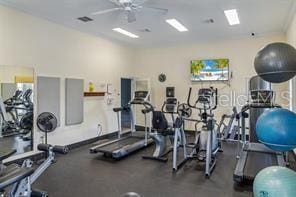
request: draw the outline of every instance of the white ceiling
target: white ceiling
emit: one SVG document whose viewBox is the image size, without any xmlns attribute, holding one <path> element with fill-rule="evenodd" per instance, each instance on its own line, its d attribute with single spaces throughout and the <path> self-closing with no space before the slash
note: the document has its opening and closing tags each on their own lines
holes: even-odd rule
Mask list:
<svg viewBox="0 0 296 197">
<path fill-rule="evenodd" d="M 141 11 L 137 12 L 137 21 L 130 24 L 126 21 L 125 15 L 118 12 L 95 16 L 91 16 L 90 13 L 97 11 L 114 7 L 112 3 L 107 0 L 0 0 L 1 4 L 20 10 L 35 16 L 41 17 L 59 24 L 102 37 L 139 47 L 158 46 L 221 39 L 225 39 L 235 37 L 248 36 L 255 31 L 257 35 L 270 33 L 285 32 L 288 25 L 295 11 L 295 0 L 149 0 L 144 4 L 155 7 L 166 8 L 170 11 L 164 16 L 152 11 Z M 230 27 L 224 15 L 223 10 L 237 8 L 241 23 L 242 24 Z M 176 18 L 190 30 L 188 32 L 180 33 L 167 24 L 164 19 Z M 116 27 L 120 27 L 140 36 L 140 39 L 130 39 L 111 30 Z M 95 20 L 86 24 L 76 19 L 82 16 L 89 16 Z M 215 23 L 211 24 L 204 23 L 203 21 L 210 18 L 214 19 Z M 140 31 L 146 28 L 152 31 L 149 33 Z"/>
</svg>

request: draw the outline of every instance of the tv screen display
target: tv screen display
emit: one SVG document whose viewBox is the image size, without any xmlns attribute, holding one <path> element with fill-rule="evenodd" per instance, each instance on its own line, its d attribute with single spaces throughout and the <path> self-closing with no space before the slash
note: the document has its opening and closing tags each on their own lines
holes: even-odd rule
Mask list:
<svg viewBox="0 0 296 197">
<path fill-rule="evenodd" d="M 191 61 L 191 81 L 228 81 L 229 79 L 229 59 L 209 59 L 207 60 L 195 60 Z"/>
</svg>

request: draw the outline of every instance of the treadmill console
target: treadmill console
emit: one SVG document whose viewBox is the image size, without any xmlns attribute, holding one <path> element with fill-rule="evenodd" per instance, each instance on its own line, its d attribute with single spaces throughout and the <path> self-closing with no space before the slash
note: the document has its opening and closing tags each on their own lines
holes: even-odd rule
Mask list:
<svg viewBox="0 0 296 197">
<path fill-rule="evenodd" d="M 143 101 L 147 100 L 148 96 L 149 96 L 149 92 L 147 91 L 135 91 L 134 95 L 134 99 L 132 100 L 136 101 L 135 100 L 139 101 Z"/>
</svg>

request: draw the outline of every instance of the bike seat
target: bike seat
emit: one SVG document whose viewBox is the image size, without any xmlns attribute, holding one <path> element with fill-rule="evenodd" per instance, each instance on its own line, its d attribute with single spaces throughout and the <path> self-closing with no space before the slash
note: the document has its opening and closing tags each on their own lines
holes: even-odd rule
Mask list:
<svg viewBox="0 0 296 197">
<path fill-rule="evenodd" d="M 22 168 L 15 164 L 11 164 L 2 170 L 0 176 L 0 191 L 13 184 L 18 182 L 34 173 L 34 169 L 32 168 Z"/>
<path fill-rule="evenodd" d="M 175 129 L 173 128 L 169 128 L 165 131 L 166 135 L 174 135 L 175 133 Z"/>
<path fill-rule="evenodd" d="M 158 133 L 164 136 L 173 135 L 175 134 L 175 129 L 173 128 L 167 128 L 163 130 L 156 130 Z"/>
</svg>

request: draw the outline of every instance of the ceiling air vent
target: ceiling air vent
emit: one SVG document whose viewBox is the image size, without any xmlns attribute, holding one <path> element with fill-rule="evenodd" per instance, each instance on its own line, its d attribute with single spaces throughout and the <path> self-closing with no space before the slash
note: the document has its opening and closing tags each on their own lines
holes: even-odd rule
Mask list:
<svg viewBox="0 0 296 197">
<path fill-rule="evenodd" d="M 138 31 L 145 33 L 150 33 L 152 31 L 150 29 L 146 28 L 145 29 L 141 29 Z"/>
<path fill-rule="evenodd" d="M 89 22 L 94 20 L 86 16 L 77 18 L 79 20 L 85 22 Z"/>
<path fill-rule="evenodd" d="M 214 19 L 210 18 L 208 19 L 206 19 L 202 21 L 203 23 L 207 24 L 211 24 L 215 22 Z"/>
</svg>

